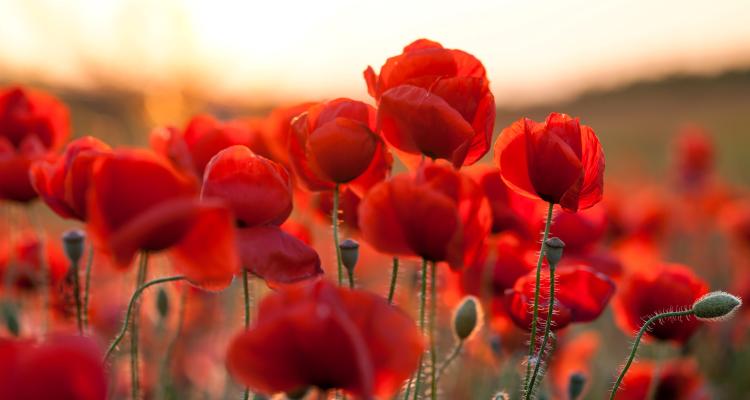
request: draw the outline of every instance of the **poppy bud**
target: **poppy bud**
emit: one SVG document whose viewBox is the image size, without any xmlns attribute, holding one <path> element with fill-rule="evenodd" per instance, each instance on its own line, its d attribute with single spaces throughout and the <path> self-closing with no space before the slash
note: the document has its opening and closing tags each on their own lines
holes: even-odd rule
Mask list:
<svg viewBox="0 0 750 400">
<path fill-rule="evenodd" d="M 716 291 L 707 294 L 696 300 L 692 307 L 695 316 L 700 320 L 718 321 L 728 319 L 742 304 L 741 299 L 731 294 L 721 291 Z"/>
<path fill-rule="evenodd" d="M 494 394 L 492 398 L 492 400 L 508 400 L 511 398 L 510 397 L 507 392 L 503 391 L 500 391 L 500 392 Z"/>
<path fill-rule="evenodd" d="M 339 243 L 339 247 L 341 251 L 342 262 L 349 272 L 352 273 L 357 263 L 359 254 L 359 249 L 360 245 L 357 241 L 350 239 L 345 239 Z"/>
<path fill-rule="evenodd" d="M 478 330 L 481 322 L 481 317 L 482 313 L 481 306 L 477 298 L 473 296 L 466 296 L 455 310 L 453 318 L 453 329 L 455 334 L 461 341 L 465 340 Z"/>
<path fill-rule="evenodd" d="M 563 254 L 563 250 L 566 244 L 560 239 L 556 237 L 552 237 L 545 241 L 545 255 L 547 260 L 551 267 L 555 267 L 561 259 Z"/>
<path fill-rule="evenodd" d="M 157 295 L 157 302 L 156 304 L 158 313 L 163 320 L 168 315 L 169 309 L 169 300 L 168 296 L 166 292 L 163 288 L 159 288 Z"/>
<path fill-rule="evenodd" d="M 568 398 L 571 400 L 575 400 L 579 398 L 583 392 L 586 384 L 586 376 L 579 372 L 575 372 L 569 377 L 568 390 Z"/>
<path fill-rule="evenodd" d="M 62 237 L 64 250 L 66 255 L 72 264 L 77 265 L 81 259 L 84 249 L 85 233 L 78 229 L 72 229 L 65 232 Z"/>
<path fill-rule="evenodd" d="M 13 336 L 18 337 L 20 330 L 20 326 L 18 317 L 17 312 L 14 306 L 8 303 L 5 303 L 2 308 L 2 315 L 7 329 Z"/>
</svg>

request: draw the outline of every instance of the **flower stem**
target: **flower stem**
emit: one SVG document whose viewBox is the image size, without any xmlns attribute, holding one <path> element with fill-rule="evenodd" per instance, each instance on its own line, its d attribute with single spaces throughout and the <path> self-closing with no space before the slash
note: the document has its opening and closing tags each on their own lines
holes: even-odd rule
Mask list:
<svg viewBox="0 0 750 400">
<path fill-rule="evenodd" d="M 248 329 L 250 324 L 250 294 L 248 282 L 248 273 L 246 268 L 242 268 L 242 275 L 244 298 L 244 323 L 245 329 Z M 249 400 L 249 387 L 245 387 L 243 394 L 243 400 Z"/>
<path fill-rule="evenodd" d="M 393 305 L 393 299 L 395 292 L 399 266 L 399 260 L 396 256 L 393 259 L 393 264 L 391 276 L 390 286 L 388 294 L 388 303 Z"/>
<path fill-rule="evenodd" d="M 185 280 L 185 276 L 172 276 L 168 277 L 158 278 L 145 283 L 134 292 L 130 300 L 126 313 L 124 323 L 120 331 L 109 347 L 105 354 L 104 360 L 106 361 L 114 350 L 119 344 L 124 337 L 128 330 L 130 319 L 135 307 L 135 304 L 144 290 L 151 286 L 163 283 L 181 280 Z"/>
<path fill-rule="evenodd" d="M 333 206 L 331 218 L 333 226 L 333 237 L 334 245 L 336 253 L 337 261 L 338 281 L 338 285 L 341 286 L 343 282 L 343 266 L 341 250 L 339 246 L 339 237 L 338 233 L 339 221 L 339 193 L 340 189 L 338 184 L 334 187 L 333 196 Z"/>
<path fill-rule="evenodd" d="M 550 272 L 549 295 L 547 315 L 542 342 L 537 354 L 534 369 L 525 392 L 526 399 L 530 399 L 533 392 L 536 379 L 538 377 L 542 358 L 550 335 L 550 331 L 554 312 L 555 290 L 555 279 L 554 275 L 555 269 L 555 264 L 550 263 L 549 266 Z"/>
<path fill-rule="evenodd" d="M 83 323 L 84 329 L 88 329 L 88 319 L 90 284 L 94 254 L 94 247 L 92 242 L 89 247 L 89 251 L 85 273 L 84 287 L 83 300 Z"/>
<path fill-rule="evenodd" d="M 553 203 L 549 203 L 547 213 L 544 232 L 538 257 L 536 269 L 535 287 L 533 307 L 533 311 L 528 358 L 524 382 L 524 386 L 527 387 L 531 373 L 531 365 L 535 352 L 537 323 L 538 317 L 540 281 L 541 273 L 541 268 L 545 250 L 546 242 L 549 234 L 551 223 L 553 207 Z"/>
<path fill-rule="evenodd" d="M 189 293 L 188 288 L 183 288 L 180 295 L 178 315 L 177 323 L 174 334 L 166 349 L 165 355 L 160 368 L 160 374 L 159 372 L 161 389 L 159 393 L 159 398 L 163 399 L 167 397 L 167 393 L 172 384 L 171 378 L 169 371 L 170 362 L 178 340 L 182 334 L 186 310 L 187 297 Z"/>
<path fill-rule="evenodd" d="M 681 311 L 667 312 L 655 315 L 648 319 L 643 325 L 637 334 L 627 361 L 616 381 L 612 389 L 609 399 L 613 400 L 618 389 L 634 358 L 638 348 L 640 341 L 642 337 L 648 329 L 650 325 L 660 319 L 680 317 L 693 315 L 694 311 L 691 309 Z"/>
<path fill-rule="evenodd" d="M 421 293 L 419 311 L 419 326 L 423 334 L 425 333 L 425 313 L 427 293 L 427 285 L 428 275 L 427 260 L 423 258 L 421 270 Z M 423 355 L 420 359 L 419 365 L 416 377 L 414 392 L 414 400 L 418 399 L 421 383 L 421 378 L 423 367 Z"/>
<path fill-rule="evenodd" d="M 76 316 L 77 324 L 79 335 L 84 336 L 84 330 L 82 312 L 79 269 L 79 265 L 77 261 L 71 264 L 69 273 L 72 274 L 74 298 L 76 306 Z"/>
<path fill-rule="evenodd" d="M 431 400 L 437 400 L 437 350 L 435 334 L 435 323 L 437 311 L 437 301 L 436 280 L 437 264 L 434 260 L 431 264 L 430 283 L 430 302 L 429 325 L 430 348 L 431 362 Z"/>
<path fill-rule="evenodd" d="M 132 320 L 130 337 L 131 339 L 131 347 L 130 351 L 131 355 L 131 395 L 133 400 L 137 400 L 139 397 L 139 356 L 138 358 L 139 332 L 138 316 L 139 312 L 139 303 L 134 303 L 134 309 L 131 315 Z M 141 287 L 144 283 L 147 275 L 148 257 L 148 253 L 144 251 L 141 254 L 139 266 L 137 275 L 136 288 Z"/>
<path fill-rule="evenodd" d="M 444 372 L 450 365 L 458 356 L 463 348 L 464 340 L 459 340 L 456 344 L 448 357 L 444 361 L 438 370 L 437 376 L 439 380 L 441 376 L 442 376 Z"/>
</svg>

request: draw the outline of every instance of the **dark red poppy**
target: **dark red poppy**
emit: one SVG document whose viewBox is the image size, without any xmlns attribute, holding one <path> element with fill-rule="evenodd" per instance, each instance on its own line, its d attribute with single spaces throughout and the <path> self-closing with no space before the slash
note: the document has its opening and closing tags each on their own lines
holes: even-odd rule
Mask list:
<svg viewBox="0 0 750 400">
<path fill-rule="evenodd" d="M 489 151 L 495 117 L 495 104 L 484 67 L 479 60 L 464 51 L 444 48 L 439 43 L 424 39 L 420 39 L 405 47 L 402 54 L 389 58 L 381 68 L 380 74 L 376 75 L 372 67 L 368 67 L 364 72 L 369 94 L 378 101 L 378 119 L 380 128 L 386 141 L 400 151 L 411 154 L 422 154 L 428 157 L 448 160 L 456 167 L 475 163 Z"/>
<path fill-rule="evenodd" d="M 107 396 L 107 378 L 102 360 L 102 354 L 99 348 L 91 339 L 79 336 L 52 336 L 41 342 L 37 343 L 27 340 L 18 340 L 0 339 L 0 398 L 20 400 L 50 399 L 71 400 L 104 400 Z"/>
<path fill-rule="evenodd" d="M 306 102 L 288 106 L 278 107 L 273 110 L 266 119 L 264 130 L 265 142 L 271 155 L 269 158 L 288 167 L 290 166 L 289 153 L 289 139 L 292 121 L 299 115 L 306 111 L 316 103 Z"/>
<path fill-rule="evenodd" d="M 573 212 L 591 207 L 601 200 L 603 191 L 604 155 L 599 141 L 592 128 L 580 124 L 578 118 L 572 118 L 565 114 L 551 113 L 543 124 L 527 118 L 520 119 L 504 129 L 494 146 L 495 160 L 507 185 L 522 195 L 561 205 L 563 209 Z"/>
<path fill-rule="evenodd" d="M 42 199 L 51 209 L 63 218 L 71 218 L 86 221 L 86 201 L 93 164 L 98 157 L 111 152 L 111 148 L 103 142 L 91 136 L 85 136 L 71 142 L 65 149 L 61 158 L 53 163 L 46 161 L 38 161 L 31 165 L 31 183 Z"/>
<path fill-rule="evenodd" d="M 130 149 L 118 149 L 109 155 L 100 157 L 94 165 L 88 202 L 89 227 L 98 246 L 112 256 L 118 266 L 128 266 L 137 251 L 154 252 L 172 248 L 180 262 L 176 265 L 192 283 L 207 289 L 219 289 L 229 284 L 238 266 L 232 217 L 228 209 L 216 202 L 201 202 L 198 197 L 198 191 L 193 180 L 181 174 L 164 159 L 149 151 Z"/>
<path fill-rule="evenodd" d="M 686 266 L 677 264 L 662 264 L 647 269 L 643 268 L 636 270 L 622 283 L 620 290 L 614 301 L 615 320 L 620 328 L 627 334 L 634 335 L 641 327 L 644 321 L 657 313 L 669 311 L 688 309 L 699 298 L 708 292 L 708 284 Z M 686 342 L 703 323 L 691 316 L 687 316 L 678 321 L 664 320 L 653 325 L 646 336 L 662 340 L 671 340 L 681 343 Z"/>
<path fill-rule="evenodd" d="M 653 400 L 707 400 L 711 398 L 707 390 L 705 380 L 701 374 L 695 361 L 691 359 L 680 359 L 669 361 L 660 365 L 647 361 L 637 361 L 632 364 L 625 377 L 615 397 L 616 400 L 646 400 L 652 392 Z"/>
<path fill-rule="evenodd" d="M 275 226 L 260 226 L 238 229 L 238 241 L 240 258 L 244 267 L 254 274 L 262 278 L 270 285 L 286 284 L 315 277 L 323 273 L 319 257 L 315 250 L 296 237 Z"/>
<path fill-rule="evenodd" d="M 332 190 L 337 184 L 348 184 L 360 194 L 365 193 L 371 186 L 387 177 L 390 172 L 392 159 L 380 137 L 374 133 L 375 127 L 375 110 L 370 106 L 362 102 L 341 98 L 312 106 L 293 120 L 289 140 L 290 161 L 294 171 L 307 190 L 318 191 Z"/>
<path fill-rule="evenodd" d="M 292 187 L 290 178 L 285 168 L 277 163 L 255 154 L 246 146 L 237 145 L 226 148 L 215 155 L 206 167 L 201 196 L 205 198 L 219 198 L 225 201 L 234 212 L 239 225 L 246 227 L 264 225 L 279 225 L 287 219 L 292 210 Z"/>
<path fill-rule="evenodd" d="M 269 394 L 292 391 L 314 386 L 324 390 L 341 388 L 360 398 L 389 397 L 399 390 L 402 384 L 417 368 L 423 349 L 423 339 L 414 322 L 407 315 L 391 305 L 382 297 L 363 291 L 339 288 L 326 281 L 321 280 L 313 283 L 288 286 L 268 296 L 261 302 L 257 320 L 251 328 L 235 337 L 229 347 L 227 358 L 227 367 L 231 375 L 241 383 L 258 392 Z"/>
<path fill-rule="evenodd" d="M 594 271 L 586 267 L 559 267 L 555 274 L 556 283 L 555 290 L 555 312 L 551 329 L 555 331 L 564 328 L 571 323 L 594 321 L 603 311 L 606 307 L 615 290 L 615 283 L 605 275 Z M 532 324 L 533 302 L 535 287 L 535 272 L 531 272 L 517 280 L 513 288 L 508 290 L 503 300 L 509 314 L 519 328 L 530 330 Z M 547 310 L 549 302 L 549 271 L 542 271 L 540 291 L 540 310 Z M 546 320 L 546 311 L 539 313 L 540 320 L 543 325 Z"/>
<path fill-rule="evenodd" d="M 485 251 L 485 241 L 491 226 L 491 212 L 487 201 L 481 189 L 475 182 L 446 164 L 426 161 L 415 173 L 399 175 L 372 188 L 359 206 L 359 226 L 365 239 L 378 251 L 395 255 L 411 255 L 434 261 L 446 261 L 454 268 L 470 265 Z"/>
<path fill-rule="evenodd" d="M 29 179 L 29 169 L 33 161 L 48 159 L 65 141 L 69 134 L 69 117 L 67 108 L 55 98 L 45 93 L 18 87 L 11 87 L 0 91 L 0 198 L 20 202 L 26 202 L 38 197 Z"/>
</svg>

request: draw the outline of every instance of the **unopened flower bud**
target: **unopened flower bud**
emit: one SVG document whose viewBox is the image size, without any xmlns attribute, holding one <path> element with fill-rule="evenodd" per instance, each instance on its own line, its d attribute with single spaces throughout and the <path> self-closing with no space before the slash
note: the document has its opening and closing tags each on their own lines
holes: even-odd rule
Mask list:
<svg viewBox="0 0 750 400">
<path fill-rule="evenodd" d="M 504 391 L 499 391 L 501 392 L 498 392 L 493 395 L 492 400 L 508 400 L 511 398 L 510 397 L 508 393 Z"/>
<path fill-rule="evenodd" d="M 742 300 L 738 297 L 722 291 L 716 291 L 707 294 L 695 301 L 692 307 L 693 314 L 700 320 L 716 321 L 728 319 L 742 304 Z"/>
<path fill-rule="evenodd" d="M 556 237 L 552 237 L 545 241 L 545 255 L 548 262 L 551 267 L 555 267 L 562 258 L 563 254 L 563 250 L 565 246 L 564 242 L 560 239 Z"/>
<path fill-rule="evenodd" d="M 359 249 L 360 245 L 357 241 L 350 239 L 345 239 L 339 243 L 339 247 L 341 251 L 342 262 L 349 272 L 353 272 L 358 260 L 359 253 Z"/>
<path fill-rule="evenodd" d="M 576 372 L 569 376 L 568 389 L 568 398 L 571 400 L 577 400 L 582 394 L 584 390 L 587 381 L 586 376 L 580 372 Z"/>
<path fill-rule="evenodd" d="M 81 258 L 84 250 L 85 233 L 81 230 L 77 229 L 72 229 L 65 232 L 62 236 L 63 245 L 66 256 L 72 264 L 77 265 Z"/>
<path fill-rule="evenodd" d="M 462 341 L 467 339 L 475 332 L 476 332 L 481 324 L 482 312 L 481 306 L 478 299 L 473 296 L 466 296 L 455 309 L 453 317 L 453 330 L 458 339 Z"/>
<path fill-rule="evenodd" d="M 157 303 L 156 301 L 157 310 L 161 318 L 165 318 L 168 314 L 169 310 L 169 299 L 167 294 L 164 288 L 160 287 L 157 293 Z"/>
</svg>

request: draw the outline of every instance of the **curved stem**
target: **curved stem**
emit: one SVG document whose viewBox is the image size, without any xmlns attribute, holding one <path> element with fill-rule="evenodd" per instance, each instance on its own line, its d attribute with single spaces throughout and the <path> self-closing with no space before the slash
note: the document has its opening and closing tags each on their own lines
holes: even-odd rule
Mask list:
<svg viewBox="0 0 750 400">
<path fill-rule="evenodd" d="M 431 264 L 430 283 L 430 302 L 429 325 L 430 348 L 431 362 L 431 400 L 437 400 L 437 350 L 435 334 L 435 322 L 437 311 L 436 274 L 437 270 L 436 266 L 437 264 L 434 260 Z"/>
<path fill-rule="evenodd" d="M 84 292 L 83 297 L 83 323 L 84 329 L 88 329 L 88 312 L 90 285 L 91 276 L 93 260 L 94 256 L 94 247 L 92 242 L 89 246 L 89 250 L 86 268 L 85 271 Z"/>
<path fill-rule="evenodd" d="M 459 340 L 455 346 L 448 357 L 444 361 L 440 367 L 437 374 L 439 380 L 441 376 L 442 376 L 444 372 L 450 365 L 458 356 L 463 348 L 464 340 Z"/>
<path fill-rule="evenodd" d="M 393 305 L 393 299 L 395 292 L 399 266 L 399 259 L 396 257 L 393 258 L 393 263 L 391 277 L 390 285 L 388 295 L 388 303 Z"/>
<path fill-rule="evenodd" d="M 428 277 L 427 260 L 423 258 L 421 272 L 422 273 L 421 280 L 421 294 L 419 310 L 419 326 L 423 334 L 425 333 L 425 314 L 427 291 L 427 283 Z M 424 357 L 421 355 L 415 383 L 414 394 L 414 400 L 418 399 L 421 383 L 421 376 L 422 374 Z"/>
<path fill-rule="evenodd" d="M 530 399 L 533 392 L 536 379 L 539 373 L 541 362 L 546 348 L 550 333 L 554 310 L 555 292 L 555 279 L 554 275 L 555 269 L 555 265 L 550 263 L 550 275 L 548 309 L 542 342 L 537 354 L 534 369 L 530 379 L 528 387 L 526 389 L 526 399 Z"/>
<path fill-rule="evenodd" d="M 139 397 L 139 352 L 138 348 L 139 342 L 139 331 L 138 316 L 140 307 L 137 301 L 134 305 L 134 310 L 131 316 L 132 320 L 130 337 L 131 341 L 131 347 L 130 351 L 131 355 L 131 395 L 133 400 L 137 400 Z M 137 277 L 136 288 L 141 287 L 144 283 L 147 276 L 148 257 L 148 253 L 144 251 L 141 254 Z"/>
<path fill-rule="evenodd" d="M 537 262 L 536 270 L 535 287 L 533 307 L 532 325 L 531 327 L 530 340 L 526 372 L 524 382 L 524 387 L 527 387 L 531 372 L 531 363 L 535 353 L 537 323 L 538 317 L 538 310 L 541 268 L 545 251 L 546 241 L 548 237 L 550 229 L 554 203 L 549 203 L 548 207 L 543 236 Z"/>
<path fill-rule="evenodd" d="M 175 276 L 159 278 L 147 282 L 137 289 L 132 296 L 127 309 L 124 323 L 122 328 L 109 347 L 105 354 L 104 360 L 106 361 L 125 335 L 129 327 L 130 318 L 136 302 L 143 291 L 152 286 L 163 283 L 181 280 L 185 280 L 185 276 Z"/>
<path fill-rule="evenodd" d="M 248 282 L 248 273 L 246 268 L 243 268 L 242 271 L 243 288 L 244 296 L 244 323 L 245 329 L 248 329 L 250 324 L 250 294 Z M 245 387 L 243 394 L 243 400 L 249 400 L 249 387 Z"/>
<path fill-rule="evenodd" d="M 693 315 L 693 309 L 689 310 L 670 312 L 654 315 L 645 322 L 637 334 L 627 361 L 616 381 L 612 389 L 609 399 L 613 400 L 618 389 L 634 358 L 641 339 L 651 324 L 660 319 L 687 316 Z"/>
<path fill-rule="evenodd" d="M 339 185 L 337 184 L 334 189 L 333 194 L 333 206 L 332 213 L 331 217 L 333 226 L 333 238 L 336 255 L 337 259 L 338 281 L 339 286 L 341 286 L 343 282 L 343 266 L 341 250 L 339 246 L 339 237 L 338 233 L 339 221 Z"/>
</svg>

